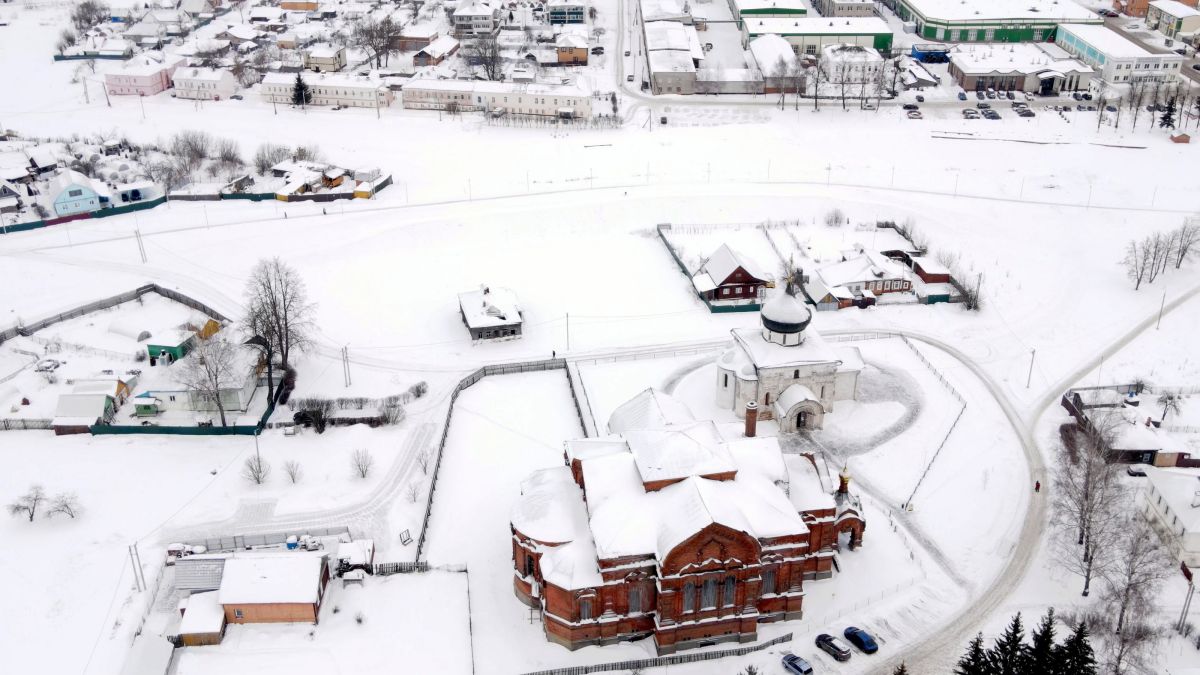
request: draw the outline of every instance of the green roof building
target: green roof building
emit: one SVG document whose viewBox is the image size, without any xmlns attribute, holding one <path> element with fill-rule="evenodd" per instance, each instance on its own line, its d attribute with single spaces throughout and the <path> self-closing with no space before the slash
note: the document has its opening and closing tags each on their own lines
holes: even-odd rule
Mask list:
<svg viewBox="0 0 1200 675">
<path fill-rule="evenodd" d="M 817 55 L 825 45 L 847 44 L 874 48 L 886 56 L 891 52 L 894 35 L 885 21 L 877 17 L 824 18 L 820 17 L 745 17 L 742 22 L 744 43 L 760 36 L 772 34 L 779 35 L 787 41 L 797 55 Z"/>
<path fill-rule="evenodd" d="M 926 39 L 950 42 L 1037 42 L 1053 40 L 1057 26 L 1062 23 L 1102 24 L 1102 19 L 1096 13 L 1069 0 L 894 0 L 896 13 L 902 21 L 916 23 L 916 33 Z"/>
</svg>

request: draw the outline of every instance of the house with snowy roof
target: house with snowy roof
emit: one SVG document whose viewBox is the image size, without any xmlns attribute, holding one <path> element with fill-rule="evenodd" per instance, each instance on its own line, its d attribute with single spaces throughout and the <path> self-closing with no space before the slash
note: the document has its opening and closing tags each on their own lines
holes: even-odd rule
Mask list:
<svg viewBox="0 0 1200 675">
<path fill-rule="evenodd" d="M 1145 468 L 1148 489 L 1143 492 L 1141 511 L 1151 524 L 1172 556 L 1190 567 L 1200 567 L 1200 471 L 1192 469 L 1161 468 L 1150 466 Z"/>
<path fill-rule="evenodd" d="M 304 51 L 304 68 L 319 72 L 334 72 L 342 70 L 346 65 L 346 51 L 344 47 L 328 44 L 317 44 Z"/>
<path fill-rule="evenodd" d="M 838 262 L 818 269 L 809 279 L 806 288 L 811 298 L 820 305 L 836 301 L 839 309 L 854 305 L 865 306 L 874 304 L 880 295 L 913 291 L 912 271 L 908 267 L 877 252 L 863 250 Z"/>
<path fill-rule="evenodd" d="M 230 557 L 224 561 L 218 596 L 227 623 L 317 623 L 321 604 L 331 575 L 326 556 L 297 552 L 280 553 Z"/>
<path fill-rule="evenodd" d="M 499 28 L 501 11 L 499 6 L 482 0 L 464 0 L 454 10 L 451 16 L 454 34 L 460 37 L 480 37 L 494 34 Z"/>
<path fill-rule="evenodd" d="M 176 70 L 173 77 L 176 98 L 199 100 L 226 100 L 238 90 L 238 82 L 229 70 L 214 68 L 184 67 Z"/>
<path fill-rule="evenodd" d="M 20 209 L 22 202 L 22 193 L 16 186 L 0 177 L 0 213 L 14 212 Z"/>
<path fill-rule="evenodd" d="M 109 195 L 103 185 L 75 170 L 68 169 L 61 172 L 51 180 L 44 193 L 51 200 L 54 212 L 57 216 L 62 217 L 97 211 L 103 208 L 103 203 Z"/>
<path fill-rule="evenodd" d="M 417 51 L 413 57 L 413 67 L 432 66 L 440 64 L 447 58 L 453 55 L 459 50 L 460 44 L 458 40 L 448 35 L 439 37 Z"/>
<path fill-rule="evenodd" d="M 144 52 L 127 61 L 120 69 L 105 74 L 105 85 L 110 95 L 127 95 L 152 96 L 168 89 L 174 72 L 184 59 L 177 55 L 169 55 L 162 52 Z"/>
<path fill-rule="evenodd" d="M 588 61 L 588 41 L 586 36 L 573 32 L 564 31 L 556 37 L 555 44 L 557 55 L 557 62 L 561 65 L 586 65 Z"/>
<path fill-rule="evenodd" d="M 813 317 L 812 312 L 799 295 L 799 280 L 789 280 L 786 290 L 762 305 L 760 328 L 732 329 L 734 344 L 720 356 L 717 362 L 716 402 L 720 407 L 733 410 L 740 418 L 749 415 L 751 408 L 756 419 L 774 419 L 783 433 L 822 428 L 824 414 L 833 411 L 835 401 L 857 398 L 858 376 L 864 365 L 858 350 L 852 347 L 834 347 L 828 344 L 817 331 L 808 329 Z"/>
<path fill-rule="evenodd" d="M 523 314 L 515 293 L 506 288 L 482 285 L 479 289 L 459 294 L 460 315 L 473 340 L 519 337 L 522 332 Z"/>
<path fill-rule="evenodd" d="M 659 654 L 726 641 L 753 642 L 760 622 L 799 618 L 805 609 L 805 582 L 830 577 L 843 542 L 853 550 L 861 544 L 865 524 L 860 503 L 849 491 L 849 475 L 843 471 L 837 491 L 824 484 L 810 455 L 782 455 L 777 437 L 757 437 L 754 417 L 748 417 L 743 431 L 705 422 L 684 422 L 657 428 L 626 427 L 623 434 L 565 442 L 564 465 L 535 471 L 521 483 L 521 494 L 511 513 L 515 595 L 524 603 L 540 609 L 546 639 L 572 649 L 651 636 Z M 640 394 L 642 408 L 651 398 Z"/>
<path fill-rule="evenodd" d="M 102 393 L 70 393 L 59 396 L 51 426 L 56 435 L 88 433 L 91 426 L 108 423 L 115 415 L 116 405 L 112 396 Z"/>
<path fill-rule="evenodd" d="M 685 424 L 695 421 L 694 416 L 682 401 L 656 388 L 647 388 L 611 412 L 607 425 L 609 433 L 619 434 L 636 429 L 654 429 Z"/>
<path fill-rule="evenodd" d="M 723 244 L 704 260 L 692 277 L 693 285 L 702 298 L 711 303 L 732 304 L 744 304 L 756 302 L 763 289 L 774 285 L 773 276 L 755 261 L 747 256 L 736 251 L 727 244 Z"/>
</svg>

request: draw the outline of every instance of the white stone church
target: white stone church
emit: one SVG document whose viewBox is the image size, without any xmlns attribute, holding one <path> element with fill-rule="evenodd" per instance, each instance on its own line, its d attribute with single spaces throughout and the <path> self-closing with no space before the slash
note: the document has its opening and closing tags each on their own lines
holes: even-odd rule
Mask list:
<svg viewBox="0 0 1200 675">
<path fill-rule="evenodd" d="M 717 405 L 731 409 L 741 418 L 745 417 L 748 402 L 756 403 L 758 419 L 775 419 L 783 433 L 822 428 L 824 415 L 833 411 L 835 401 L 856 399 L 858 376 L 864 365 L 857 347 L 832 347 L 814 330 L 807 329 L 813 317 L 811 310 L 797 294 L 798 288 L 789 280 L 786 292 L 768 301 L 761 310 L 761 329 L 733 329 L 734 345 L 722 354 L 717 363 Z"/>
</svg>

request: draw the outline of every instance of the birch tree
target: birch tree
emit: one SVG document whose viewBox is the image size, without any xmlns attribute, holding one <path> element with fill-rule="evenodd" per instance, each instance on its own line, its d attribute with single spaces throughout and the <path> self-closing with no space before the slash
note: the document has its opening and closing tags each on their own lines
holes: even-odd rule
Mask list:
<svg viewBox="0 0 1200 675">
<path fill-rule="evenodd" d="M 310 344 L 312 327 L 311 319 L 316 306 L 309 302 L 305 285 L 296 270 L 277 257 L 270 259 L 261 259 L 252 271 L 245 290 L 247 314 L 244 320 L 246 325 L 269 342 L 284 368 L 288 367 L 293 352 L 301 350 Z"/>
<path fill-rule="evenodd" d="M 235 372 L 237 360 L 237 349 L 242 347 L 226 340 L 224 336 L 219 333 L 205 340 L 200 340 L 198 346 L 182 361 L 183 375 L 183 382 L 193 399 L 213 404 L 218 411 L 222 428 L 228 426 L 221 391 L 232 386 L 238 377 L 246 374 Z"/>
<path fill-rule="evenodd" d="M 1054 550 L 1055 558 L 1067 569 L 1083 577 L 1082 596 L 1089 596 L 1092 579 L 1107 572 L 1112 559 L 1113 548 L 1120 533 L 1121 517 L 1127 507 L 1125 490 L 1119 479 L 1117 468 L 1106 460 L 1115 428 L 1109 418 L 1097 414 L 1094 428 L 1081 433 L 1074 457 L 1066 447 L 1060 447 L 1058 466 L 1053 476 L 1056 533 Z"/>
<path fill-rule="evenodd" d="M 1147 239 L 1141 240 L 1132 240 L 1127 244 L 1124 258 L 1121 263 L 1124 268 L 1129 279 L 1135 283 L 1135 291 L 1139 289 L 1142 282 L 1146 280 L 1150 273 L 1151 261 Z"/>
<path fill-rule="evenodd" d="M 1175 269 L 1179 269 L 1183 263 L 1193 255 L 1195 247 L 1200 241 L 1200 218 L 1189 218 L 1174 233 L 1175 240 L 1173 253 Z"/>
<path fill-rule="evenodd" d="M 1152 603 L 1161 583 L 1171 573 L 1171 565 L 1160 539 L 1142 515 L 1135 512 L 1122 519 L 1120 528 L 1121 534 L 1114 552 L 1112 564 L 1104 578 L 1105 589 L 1104 601 L 1116 614 L 1115 633 L 1121 633 L 1125 626 L 1127 617 L 1133 608 L 1141 604 Z"/>
</svg>

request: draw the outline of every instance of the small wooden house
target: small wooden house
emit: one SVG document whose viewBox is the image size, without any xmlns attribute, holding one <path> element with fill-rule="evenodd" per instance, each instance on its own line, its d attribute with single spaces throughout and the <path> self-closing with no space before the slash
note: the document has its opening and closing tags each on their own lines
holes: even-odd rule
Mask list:
<svg viewBox="0 0 1200 675">
<path fill-rule="evenodd" d="M 701 266 L 692 278 L 693 284 L 699 294 L 708 301 L 755 300 L 763 287 L 773 287 L 773 280 L 770 274 L 758 266 L 756 262 L 736 252 L 726 244 L 722 244 Z"/>
<path fill-rule="evenodd" d="M 1190 135 L 1186 133 L 1180 132 L 1171 135 L 1170 139 L 1173 143 L 1184 144 L 1190 143 Z"/>
<path fill-rule="evenodd" d="M 219 592 L 219 599 L 227 623 L 317 623 L 322 600 L 330 578 L 330 570 L 325 556 L 293 552 L 279 554 L 228 558 L 225 562 Z"/>
<path fill-rule="evenodd" d="M 191 594 L 186 600 L 186 604 L 181 603 L 182 617 L 179 630 L 180 643 L 185 646 L 219 645 L 223 637 L 227 623 L 223 608 L 219 602 L 219 590 Z"/>
<path fill-rule="evenodd" d="M 52 427 L 56 435 L 88 433 L 91 426 L 107 423 L 115 414 L 116 406 L 112 396 L 101 393 L 72 393 L 60 395 L 52 422 Z"/>
<path fill-rule="evenodd" d="M 915 256 L 911 258 L 913 272 L 917 274 L 920 279 L 926 283 L 949 283 L 951 279 L 951 275 L 949 269 L 931 258 Z"/>
</svg>

